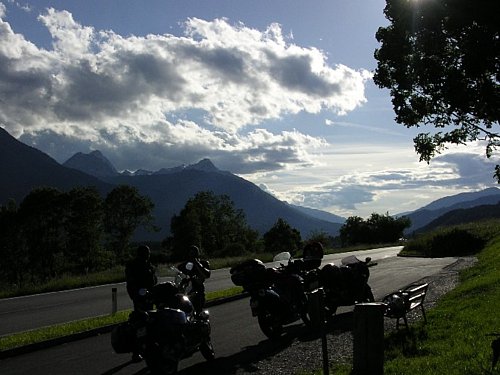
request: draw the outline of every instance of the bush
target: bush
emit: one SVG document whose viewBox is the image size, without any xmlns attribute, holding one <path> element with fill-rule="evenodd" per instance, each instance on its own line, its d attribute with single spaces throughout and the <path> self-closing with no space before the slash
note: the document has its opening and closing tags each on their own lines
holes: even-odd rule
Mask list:
<svg viewBox="0 0 500 375">
<path fill-rule="evenodd" d="M 438 229 L 432 232 L 426 232 L 419 235 L 407 243 L 401 253 L 401 255 L 412 256 L 412 255 L 434 257 L 460 256 L 476 254 L 484 248 L 487 242 L 500 233 L 500 222 L 497 220 L 491 220 L 457 226 Z"/>
<path fill-rule="evenodd" d="M 245 246 L 240 243 L 232 243 L 234 244 L 229 244 L 222 249 L 222 250 L 215 255 L 223 257 L 234 256 L 239 256 L 243 255 L 247 252 L 245 248 Z"/>
<path fill-rule="evenodd" d="M 451 232 L 439 234 L 432 238 L 430 245 L 426 252 L 427 256 L 439 257 L 471 255 L 477 253 L 484 247 L 485 243 L 483 239 L 462 229 L 455 228 L 450 231 Z"/>
</svg>

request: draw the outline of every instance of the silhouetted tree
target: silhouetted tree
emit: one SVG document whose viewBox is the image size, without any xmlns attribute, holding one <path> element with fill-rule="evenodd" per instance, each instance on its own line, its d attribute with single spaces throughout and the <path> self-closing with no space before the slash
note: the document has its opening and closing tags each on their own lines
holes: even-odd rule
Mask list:
<svg viewBox="0 0 500 375">
<path fill-rule="evenodd" d="M 401 238 L 405 229 L 411 226 L 411 221 L 406 217 L 401 217 L 396 219 L 388 215 L 382 215 L 373 213 L 366 221 L 357 216 L 349 217 L 340 229 L 340 238 L 343 246 L 362 244 L 372 244 L 389 243 L 394 242 Z"/>
<path fill-rule="evenodd" d="M 154 205 L 149 197 L 140 195 L 137 188 L 125 185 L 121 185 L 112 190 L 105 199 L 104 204 L 104 226 L 107 237 L 109 247 L 115 256 L 118 263 L 124 263 L 128 258 L 129 247 L 130 241 L 136 229 L 141 226 L 153 229 L 152 220 L 153 222 L 152 211 Z"/>
<path fill-rule="evenodd" d="M 374 76 L 374 82 L 381 87 L 390 89 L 397 122 L 407 127 L 418 127 L 429 125 L 435 128 L 414 138 L 415 148 L 421 159 L 427 162 L 449 144 L 462 144 L 466 142 L 483 139 L 487 141 L 486 154 L 489 158 L 500 143 L 498 128 L 500 119 L 500 29 L 498 25 L 498 0 L 483 0 L 479 1 L 461 0 L 416 1 L 386 0 L 385 15 L 390 22 L 389 26 L 379 28 L 376 37 L 382 46 L 374 52 L 379 63 Z M 500 183 L 500 169 L 497 164 L 495 175 Z"/>
<path fill-rule="evenodd" d="M 301 247 L 301 243 L 302 241 L 300 232 L 296 229 L 291 227 L 284 219 L 278 217 L 278 219 L 271 229 L 263 235 L 265 251 L 276 254 L 282 252 L 290 252 L 293 256 Z"/>
<path fill-rule="evenodd" d="M 23 286 L 27 275 L 27 268 L 29 261 L 28 251 L 21 238 L 19 218 L 18 211 L 18 207 L 15 201 L 11 200 L 4 206 L 0 206 L 0 280 L 14 284 L 20 287 Z"/>
<path fill-rule="evenodd" d="M 244 213 L 241 209 L 236 209 L 233 203 L 227 195 L 215 195 L 212 191 L 198 192 L 193 198 L 189 199 L 179 214 L 174 216 L 171 221 L 171 235 L 164 242 L 171 254 L 172 259 L 176 260 L 183 259 L 189 246 L 194 244 L 203 250 L 206 256 L 221 256 L 238 251 L 251 251 L 255 245 L 258 234 L 247 225 Z"/>
<path fill-rule="evenodd" d="M 85 187 L 81 188 L 75 188 L 68 193 L 67 206 L 67 215 L 66 226 L 67 244 L 65 254 L 68 269 L 73 272 L 80 273 L 97 270 L 109 264 L 109 255 L 107 255 L 102 246 L 104 213 L 103 201 L 98 192 L 95 188 Z"/>
<path fill-rule="evenodd" d="M 38 188 L 29 193 L 20 205 L 18 212 L 19 218 L 21 239 L 24 243 L 20 246 L 27 246 L 29 261 L 26 266 L 26 272 L 30 273 L 33 281 L 41 280 L 44 281 L 54 276 L 60 271 L 66 244 L 65 224 L 66 214 L 64 203 L 65 196 L 58 190 L 54 188 Z"/>
</svg>

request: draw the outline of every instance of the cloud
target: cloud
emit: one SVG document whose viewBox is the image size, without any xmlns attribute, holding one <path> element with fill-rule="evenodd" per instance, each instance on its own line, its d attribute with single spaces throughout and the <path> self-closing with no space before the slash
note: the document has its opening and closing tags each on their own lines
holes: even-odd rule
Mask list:
<svg viewBox="0 0 500 375">
<path fill-rule="evenodd" d="M 267 121 L 302 112 L 317 113 L 323 110 L 344 114 L 365 103 L 364 87 L 371 74 L 363 70 L 354 70 L 342 65 L 330 66 L 324 53 L 316 48 L 305 48 L 289 42 L 282 34 L 280 25 L 272 24 L 263 31 L 249 28 L 242 24 L 230 24 L 225 18 L 209 21 L 193 18 L 186 20 L 182 37 L 171 34 L 122 37 L 110 30 L 100 30 L 79 24 L 69 12 L 50 9 L 37 17 L 52 36 L 52 49 L 40 48 L 13 30 L 5 19 L 5 6 L 0 2 L 0 124 L 15 136 L 39 146 L 60 161 L 83 149 L 70 150 L 72 145 L 112 152 L 118 164 L 126 164 L 127 153 L 142 150 L 131 165 L 118 165 L 124 168 L 162 167 L 179 161 L 181 155 L 192 153 L 187 162 L 192 162 L 196 156 L 217 158 L 235 172 L 248 173 L 311 165 L 308 150 L 326 141 L 294 131 L 273 134 L 264 128 Z"/>
<path fill-rule="evenodd" d="M 131 170 L 141 169 L 156 170 L 166 167 L 189 163 L 208 157 L 220 168 L 237 174 L 258 173 L 311 166 L 316 163 L 310 156 L 308 150 L 326 145 L 323 139 L 306 135 L 296 131 L 284 131 L 278 134 L 274 134 L 264 129 L 256 129 L 244 135 L 239 135 L 218 131 L 210 131 L 190 121 L 180 120 L 175 123 L 165 121 L 143 136 L 144 141 L 125 142 L 115 133 L 109 133 L 104 129 L 99 132 L 99 142 L 58 134 L 50 130 L 39 132 L 35 136 L 25 132 L 19 139 L 47 152 L 62 163 L 73 155 L 75 149 L 88 152 L 96 149 L 96 143 L 99 143 L 99 150 L 120 170 L 126 169 Z M 160 142 L 156 139 L 168 139 L 168 142 Z M 131 138 L 136 136 L 130 133 Z"/>
<path fill-rule="evenodd" d="M 270 193 L 283 200 L 308 207 L 326 210 L 346 217 L 355 215 L 368 217 L 372 212 L 383 213 L 389 212 L 392 214 L 415 210 L 441 197 L 467 191 L 475 191 L 496 185 L 493 175 L 495 165 L 499 161 L 488 159 L 480 153 L 485 149 L 474 142 L 466 147 L 457 148 L 433 159 L 430 164 L 418 163 L 406 167 L 406 160 L 400 166 L 397 160 L 406 158 L 398 149 L 393 150 L 392 163 L 386 161 L 383 153 L 377 154 L 376 150 L 371 149 L 372 170 L 359 170 L 355 167 L 350 166 L 337 175 L 332 174 L 335 169 L 333 160 L 339 155 L 323 155 L 325 163 L 331 167 L 322 169 L 317 167 L 309 176 L 300 171 L 296 175 L 292 172 L 276 172 L 264 178 L 260 176 L 259 181 Z M 290 182 L 301 178 L 303 182 L 301 185 Z M 345 160 L 349 160 L 349 155 L 345 155 Z M 380 165 L 388 165 L 383 170 Z M 354 157 L 354 152 L 350 157 Z"/>
<path fill-rule="evenodd" d="M 0 110 L 0 119 L 7 128 L 20 127 L 29 133 L 49 128 L 59 134 L 82 137 L 76 129 L 85 126 L 94 137 L 104 127 L 108 132 L 141 134 L 131 129 L 140 129 L 144 131 L 165 119 L 165 113 L 195 109 L 204 111 L 206 123 L 218 129 L 233 133 L 248 125 L 257 125 L 268 119 L 277 119 L 284 115 L 303 111 L 316 113 L 323 109 L 345 113 L 364 103 L 364 83 L 369 77 L 369 72 L 353 70 L 341 65 L 330 68 L 323 53 L 313 48 L 304 48 L 285 42 L 279 25 L 272 25 L 263 32 L 240 25 L 231 25 L 224 19 L 209 21 L 192 18 L 185 22 L 185 35 L 181 37 L 167 34 L 123 37 L 111 31 L 100 31 L 77 23 L 69 12 L 49 9 L 38 18 L 47 28 L 53 39 L 53 49 L 49 51 L 38 48 L 19 34 L 15 33 L 5 21 L 0 21 L 0 58 L 3 67 L 1 96 L 8 98 Z M 14 89 L 21 93 L 21 97 L 6 95 Z"/>
</svg>

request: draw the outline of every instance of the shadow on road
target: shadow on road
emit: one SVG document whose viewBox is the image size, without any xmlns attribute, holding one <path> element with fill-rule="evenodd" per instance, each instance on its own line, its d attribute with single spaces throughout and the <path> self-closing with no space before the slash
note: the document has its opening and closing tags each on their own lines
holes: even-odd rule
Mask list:
<svg viewBox="0 0 500 375">
<path fill-rule="evenodd" d="M 105 372 L 104 372 L 100 375 L 111 375 L 119 373 L 122 370 L 130 365 L 136 363 L 130 360 Z M 134 375 L 145 375 L 150 373 L 148 369 L 147 368 L 143 368 L 135 373 Z"/>
<path fill-rule="evenodd" d="M 255 345 L 246 347 L 241 351 L 233 355 L 225 357 L 220 357 L 210 362 L 202 362 L 178 372 L 181 375 L 197 375 L 201 374 L 218 375 L 226 375 L 240 373 L 255 373 L 259 371 L 258 362 L 273 357 L 288 347 L 295 341 L 312 341 L 317 339 L 321 336 L 319 332 L 313 332 L 302 324 L 298 324 L 285 327 L 285 333 L 279 340 L 264 340 Z M 348 331 L 352 331 L 353 323 L 353 312 L 348 312 L 337 315 L 328 321 L 325 327 L 327 334 L 336 334 Z"/>
</svg>

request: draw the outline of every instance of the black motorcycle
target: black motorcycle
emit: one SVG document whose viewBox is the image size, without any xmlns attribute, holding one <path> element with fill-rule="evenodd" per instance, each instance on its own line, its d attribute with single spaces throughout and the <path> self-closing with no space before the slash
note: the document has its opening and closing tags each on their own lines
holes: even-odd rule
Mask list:
<svg viewBox="0 0 500 375">
<path fill-rule="evenodd" d="M 368 283 L 370 273 L 369 268 L 373 265 L 369 257 L 362 261 L 355 256 L 349 256 L 342 259 L 341 266 L 337 266 L 333 263 L 324 265 L 317 273 L 319 284 L 324 290 L 325 294 L 324 303 L 327 314 L 333 315 L 339 306 L 349 306 L 357 303 L 370 302 L 374 302 L 374 297 L 371 288 Z"/>
<path fill-rule="evenodd" d="M 136 353 L 143 356 L 151 373 L 161 375 L 176 374 L 179 361 L 192 355 L 198 351 L 209 361 L 215 358 L 210 336 L 211 330 L 208 311 L 203 311 L 199 314 L 195 313 L 191 302 L 184 292 L 187 282 L 185 277 L 178 277 L 184 281 L 182 287 L 171 282 L 167 282 L 156 285 L 151 290 L 144 293 L 145 298 L 149 298 L 156 307 L 156 310 L 142 311 L 133 311 L 130 315 L 128 321 L 119 325 L 113 329 L 111 336 L 112 347 L 116 353 Z"/>
<path fill-rule="evenodd" d="M 250 294 L 250 304 L 252 315 L 257 317 L 259 325 L 262 331 L 268 338 L 273 339 L 280 337 L 283 331 L 284 325 L 290 324 L 302 319 L 306 325 L 310 325 L 307 296 L 304 291 L 304 281 L 292 268 L 282 264 L 277 267 L 266 267 L 258 258 L 244 262 L 230 269 L 232 282 L 236 285 L 241 286 Z"/>
</svg>

